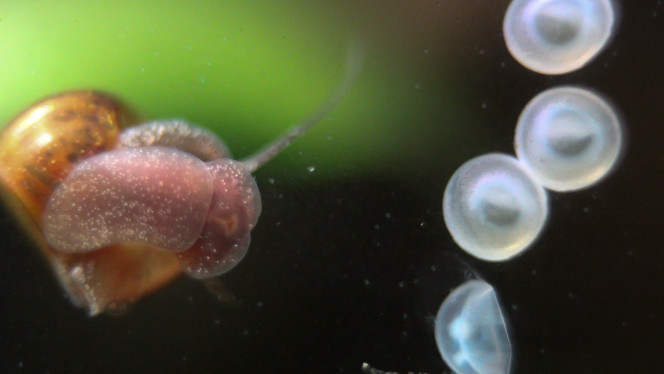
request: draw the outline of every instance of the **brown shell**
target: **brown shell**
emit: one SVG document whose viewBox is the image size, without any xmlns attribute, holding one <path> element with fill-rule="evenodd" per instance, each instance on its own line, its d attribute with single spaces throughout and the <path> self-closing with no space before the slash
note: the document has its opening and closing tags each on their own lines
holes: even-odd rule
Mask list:
<svg viewBox="0 0 664 374">
<path fill-rule="evenodd" d="M 123 125 L 125 110 L 113 99 L 106 95 L 92 91 L 74 91 L 57 95 L 38 102 L 13 120 L 0 132 L 0 183 L 3 197 L 53 267 L 60 281 L 75 304 L 88 309 L 91 315 L 106 311 L 119 311 L 146 294 L 162 287 L 180 274 L 180 267 L 174 254 L 150 247 L 125 244 L 111 246 L 84 254 L 65 254 L 52 249 L 46 242 L 41 232 L 42 213 L 52 190 L 80 160 L 115 147 L 118 135 Z"/>
</svg>

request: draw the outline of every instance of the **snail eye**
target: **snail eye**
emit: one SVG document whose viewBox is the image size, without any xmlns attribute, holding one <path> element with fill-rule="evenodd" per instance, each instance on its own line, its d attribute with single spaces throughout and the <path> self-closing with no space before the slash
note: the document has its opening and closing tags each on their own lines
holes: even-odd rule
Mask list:
<svg viewBox="0 0 664 374">
<path fill-rule="evenodd" d="M 591 185 L 605 177 L 615 164 L 621 152 L 622 136 L 621 127 L 617 116 L 610 105 L 597 95 L 587 90 L 574 87 L 560 87 L 545 91 L 534 98 L 527 104 L 520 117 L 516 128 L 515 143 L 517 157 L 547 189 L 559 191 L 567 191 L 580 189 Z"/>
<path fill-rule="evenodd" d="M 121 148 L 94 156 L 78 164 L 61 184 L 56 187 L 46 206 L 43 217 L 43 230 L 48 243 L 61 252 L 86 252 L 116 243 L 137 242 L 174 251 L 181 251 L 191 247 L 198 238 L 203 227 L 212 196 L 212 183 L 208 169 L 202 161 L 188 154 L 171 148 L 155 147 L 140 147 L 136 148 Z"/>
<path fill-rule="evenodd" d="M 183 120 L 173 119 L 175 120 L 160 120 L 147 123 L 126 129 L 119 134 L 118 145 L 122 147 L 161 146 L 168 147 L 172 147 L 191 154 L 204 161 L 209 161 L 224 158 L 230 158 L 231 154 L 225 144 L 215 135 L 209 131 L 197 126 L 191 124 Z"/>
<path fill-rule="evenodd" d="M 231 159 L 222 159 L 206 163 L 212 179 L 213 191 L 211 205 L 199 240 L 188 250 L 177 254 L 184 272 L 195 278 L 208 278 L 222 274 L 230 270 L 242 260 L 246 254 L 250 243 L 250 232 L 256 224 L 261 211 L 261 202 L 259 190 L 254 179 L 242 163 Z"/>
<path fill-rule="evenodd" d="M 450 233 L 458 245 L 473 256 L 490 261 L 501 261 L 506 260 L 520 253 L 536 239 L 544 225 L 548 214 L 547 197 L 543 188 L 519 162 L 512 157 L 501 154 L 489 154 L 474 158 L 464 164 L 453 174 L 444 192 L 443 205 L 444 219 Z"/>
<path fill-rule="evenodd" d="M 451 292 L 441 305 L 435 320 L 435 336 L 438 348 L 444 360 L 453 371 L 460 374 L 495 373 L 508 373 L 510 369 L 512 350 L 506 322 L 494 288 L 485 282 L 471 279 Z"/>
<path fill-rule="evenodd" d="M 614 11 L 611 0 L 513 0 L 506 13 L 503 25 L 504 36 L 508 49 L 514 58 L 530 70 L 544 74 L 563 74 L 579 69 L 595 57 L 607 44 L 614 31 Z"/>
</svg>

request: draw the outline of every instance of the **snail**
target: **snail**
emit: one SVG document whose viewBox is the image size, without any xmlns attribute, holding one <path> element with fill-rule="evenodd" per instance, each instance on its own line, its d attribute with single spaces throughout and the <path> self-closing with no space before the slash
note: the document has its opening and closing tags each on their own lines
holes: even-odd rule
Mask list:
<svg viewBox="0 0 664 374">
<path fill-rule="evenodd" d="M 105 312 L 120 312 L 146 295 L 158 290 L 183 273 L 198 279 L 207 279 L 227 272 L 243 259 L 249 246 L 251 232 L 261 212 L 260 192 L 251 173 L 270 160 L 327 115 L 350 90 L 358 76 L 363 60 L 363 47 L 352 42 L 347 55 L 344 75 L 337 86 L 314 112 L 283 135 L 245 160 L 232 160 L 225 145 L 211 132 L 181 120 L 161 120 L 129 127 L 127 110 L 109 95 L 94 91 L 76 91 L 61 93 L 38 102 L 16 117 L 0 132 L 0 183 L 4 199 L 52 267 L 59 281 L 74 304 L 87 310 L 92 316 Z"/>
</svg>

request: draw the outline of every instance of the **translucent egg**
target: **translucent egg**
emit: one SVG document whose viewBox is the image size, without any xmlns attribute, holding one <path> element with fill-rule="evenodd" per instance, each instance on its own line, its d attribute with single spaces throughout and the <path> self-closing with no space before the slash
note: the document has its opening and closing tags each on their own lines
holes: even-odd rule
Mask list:
<svg viewBox="0 0 664 374">
<path fill-rule="evenodd" d="M 575 87 L 566 86 L 548 90 L 538 95 L 529 102 L 521 114 L 516 128 L 515 143 L 517 157 L 533 174 L 539 182 L 549 189 L 557 191 L 577 190 L 592 185 L 608 174 L 619 158 L 622 142 L 622 133 L 619 120 L 612 107 L 599 96 L 588 90 Z"/>
<path fill-rule="evenodd" d="M 508 49 L 514 58 L 529 69 L 542 74 L 564 74 L 580 68 L 594 58 L 607 43 L 613 33 L 615 16 L 611 0 L 513 0 L 507 10 L 503 25 L 504 36 Z"/>
<path fill-rule="evenodd" d="M 523 166 L 513 157 L 501 154 L 487 154 L 470 160 L 461 166 L 454 174 L 448 183 L 443 197 L 443 213 L 448 230 L 458 245 L 473 256 L 487 261 L 500 261 L 508 259 L 518 254 L 529 246 L 537 237 L 544 225 L 548 214 L 547 196 L 545 190 Z"/>
<path fill-rule="evenodd" d="M 435 336 L 438 348 L 445 362 L 456 374 L 494 374 L 509 373 L 512 353 L 512 349 L 505 320 L 494 289 L 491 285 L 479 280 L 470 280 L 455 289 L 443 302 L 437 314 L 435 321 Z"/>
</svg>

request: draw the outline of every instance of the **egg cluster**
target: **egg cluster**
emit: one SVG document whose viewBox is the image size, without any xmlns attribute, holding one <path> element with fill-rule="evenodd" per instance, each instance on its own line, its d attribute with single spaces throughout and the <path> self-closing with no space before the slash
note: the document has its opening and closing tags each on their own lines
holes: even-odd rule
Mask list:
<svg viewBox="0 0 664 374">
<path fill-rule="evenodd" d="M 516 158 L 502 154 L 487 154 L 472 159 L 464 164 L 454 173 L 445 190 L 443 201 L 443 213 L 448 230 L 458 245 L 473 256 L 488 261 L 504 261 L 521 253 L 535 241 L 544 227 L 548 213 L 547 195 L 544 188 L 560 192 L 577 190 L 590 186 L 604 178 L 616 164 L 622 147 L 622 132 L 618 117 L 613 109 L 601 96 L 586 89 L 570 86 L 563 86 L 544 91 L 531 100 L 522 112 L 517 123 L 514 141 Z"/>
<path fill-rule="evenodd" d="M 558 192 L 574 191 L 588 187 L 602 180 L 615 166 L 621 153 L 623 136 L 620 121 L 613 108 L 602 96 L 588 89 L 574 86 L 561 86 L 546 90 L 533 98 L 523 109 L 516 126 L 514 144 L 516 156 L 494 153 L 478 156 L 468 161 L 455 171 L 448 183 L 443 196 L 443 214 L 446 225 L 452 237 L 461 248 L 476 258 L 494 262 L 507 260 L 518 255 L 534 243 L 542 231 L 548 215 L 547 189 Z M 611 0 L 512 0 L 505 15 L 503 29 L 507 48 L 515 59 L 529 69 L 542 74 L 564 74 L 583 67 L 605 47 L 614 32 L 615 11 Z M 462 374 L 510 373 L 512 348 L 505 319 L 494 288 L 483 281 L 471 280 L 454 289 L 441 305 L 435 321 L 435 336 L 441 356 L 454 372 Z"/>
<path fill-rule="evenodd" d="M 465 163 L 454 173 L 445 190 L 443 201 L 443 213 L 448 230 L 458 245 L 473 256 L 488 261 L 502 261 L 513 257 L 527 248 L 536 240 L 545 224 L 548 213 L 547 197 L 544 188 L 560 192 L 582 189 L 597 183 L 611 171 L 620 156 L 622 145 L 622 132 L 619 119 L 611 105 L 597 93 L 581 87 L 561 86 L 544 91 L 531 100 L 522 111 L 517 123 L 514 140 L 516 157 L 499 154 L 490 154 L 477 157 Z M 614 11 L 610 0 L 513 0 L 505 16 L 503 29 L 507 46 L 515 59 L 534 71 L 549 74 L 561 74 L 580 68 L 592 59 L 604 46 L 612 34 L 614 21 Z"/>
</svg>

